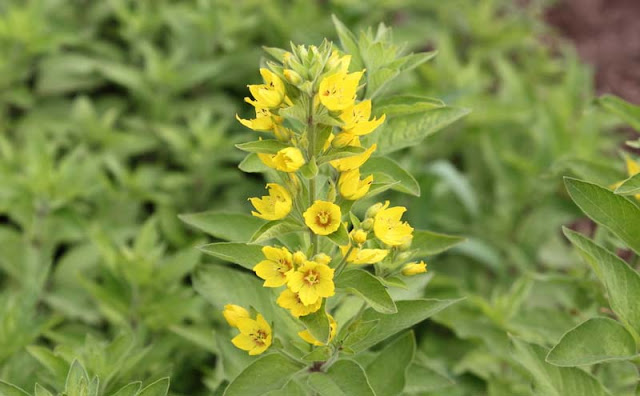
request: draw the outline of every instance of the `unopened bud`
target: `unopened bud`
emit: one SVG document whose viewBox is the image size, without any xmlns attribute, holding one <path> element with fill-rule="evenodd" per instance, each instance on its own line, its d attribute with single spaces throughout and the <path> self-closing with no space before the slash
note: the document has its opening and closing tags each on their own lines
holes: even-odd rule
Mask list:
<svg viewBox="0 0 640 396">
<path fill-rule="evenodd" d="M 329 264 L 331 261 L 331 257 L 324 253 L 319 253 L 313 257 L 313 261 L 314 261 L 319 264 L 329 265 Z"/>
<path fill-rule="evenodd" d="M 283 73 L 288 82 L 289 82 L 294 85 L 296 85 L 302 82 L 302 77 L 296 72 L 290 69 L 284 69 Z"/>
<path fill-rule="evenodd" d="M 365 216 L 367 219 L 371 219 L 375 217 L 378 212 L 382 209 L 384 205 L 381 203 L 377 203 L 371 206 L 370 206 L 366 212 Z"/>
<path fill-rule="evenodd" d="M 291 130 L 278 124 L 274 124 L 273 130 L 275 137 L 279 140 L 284 142 L 288 142 L 292 138 L 293 134 Z"/>
<path fill-rule="evenodd" d="M 353 232 L 352 233 L 352 239 L 355 243 L 360 245 L 365 243 L 367 239 L 367 232 L 362 229 L 358 229 Z"/>
<path fill-rule="evenodd" d="M 412 239 L 409 239 L 406 241 L 401 245 L 397 247 L 399 251 L 404 252 L 410 249 L 412 243 Z"/>
<path fill-rule="evenodd" d="M 302 252 L 300 251 L 298 251 L 293 254 L 293 263 L 297 266 L 301 266 L 307 259 L 306 255 Z"/>
<path fill-rule="evenodd" d="M 374 222 L 373 218 L 366 218 L 361 224 L 361 228 L 365 231 L 369 231 L 373 228 Z"/>
</svg>

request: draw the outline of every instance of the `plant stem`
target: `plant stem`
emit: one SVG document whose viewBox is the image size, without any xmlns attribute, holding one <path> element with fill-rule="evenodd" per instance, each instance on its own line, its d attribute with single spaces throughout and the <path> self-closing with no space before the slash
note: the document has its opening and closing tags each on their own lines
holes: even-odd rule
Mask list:
<svg viewBox="0 0 640 396">
<path fill-rule="evenodd" d="M 310 162 L 314 158 L 316 149 L 316 133 L 314 121 L 313 97 L 315 93 L 312 93 L 309 98 L 309 104 L 307 118 L 308 158 Z M 309 197 L 310 199 L 309 206 L 313 205 L 317 197 L 316 175 L 309 180 Z M 316 255 L 319 250 L 319 237 L 310 228 L 310 237 L 313 248 L 312 255 Z"/>
<path fill-rule="evenodd" d="M 336 268 L 334 278 L 338 276 L 343 271 L 347 264 L 347 259 L 353 250 L 354 249 L 354 245 L 350 245 L 350 246 L 343 258 Z"/>
</svg>

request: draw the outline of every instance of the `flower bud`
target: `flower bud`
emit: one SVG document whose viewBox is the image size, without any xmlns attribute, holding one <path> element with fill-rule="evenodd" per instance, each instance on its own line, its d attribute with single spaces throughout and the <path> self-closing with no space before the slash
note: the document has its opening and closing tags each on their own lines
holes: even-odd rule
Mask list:
<svg viewBox="0 0 640 396">
<path fill-rule="evenodd" d="M 298 251 L 293 254 L 293 263 L 297 266 L 301 266 L 307 259 L 306 255 L 302 252 L 300 251 Z"/>
<path fill-rule="evenodd" d="M 331 257 L 324 253 L 319 253 L 313 257 L 313 261 L 314 261 L 319 264 L 329 265 L 329 264 L 331 261 Z"/>
<path fill-rule="evenodd" d="M 284 142 L 288 142 L 291 138 L 293 135 L 292 131 L 287 128 L 282 126 L 278 124 L 274 124 L 273 129 L 274 134 L 277 139 Z"/>
<path fill-rule="evenodd" d="M 352 233 L 352 239 L 355 243 L 360 245 L 365 243 L 367 239 L 367 232 L 361 229 L 358 229 L 353 232 Z"/>
<path fill-rule="evenodd" d="M 302 77 L 298 73 L 293 70 L 289 69 L 285 69 L 283 72 L 284 76 L 287 80 L 289 82 L 294 85 L 299 85 L 302 81 Z"/>
<path fill-rule="evenodd" d="M 366 210 L 365 218 L 370 219 L 374 218 L 379 211 L 383 208 L 384 204 L 380 203 L 376 203 L 368 208 L 367 212 Z"/>
<path fill-rule="evenodd" d="M 420 263 L 415 262 L 409 263 L 404 266 L 402 270 L 402 274 L 406 276 L 413 276 L 418 274 L 427 272 L 426 262 L 425 264 L 423 261 L 419 262 Z"/>
<path fill-rule="evenodd" d="M 413 239 L 409 239 L 401 245 L 397 247 L 399 251 L 403 252 L 409 250 L 411 246 L 412 240 Z"/>
<path fill-rule="evenodd" d="M 366 218 L 361 224 L 361 226 L 364 231 L 368 231 L 372 229 L 374 224 L 374 222 L 373 218 Z"/>
<path fill-rule="evenodd" d="M 399 253 L 396 257 L 396 261 L 399 262 L 404 262 L 410 259 L 412 255 L 412 253 L 410 252 L 401 252 L 403 253 Z"/>
</svg>

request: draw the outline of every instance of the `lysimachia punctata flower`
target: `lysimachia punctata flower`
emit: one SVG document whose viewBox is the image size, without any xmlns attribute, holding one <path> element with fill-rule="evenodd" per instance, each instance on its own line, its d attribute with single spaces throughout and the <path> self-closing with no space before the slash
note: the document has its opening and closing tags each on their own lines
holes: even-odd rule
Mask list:
<svg viewBox="0 0 640 396">
<path fill-rule="evenodd" d="M 405 264 L 402 270 L 402 274 L 406 276 L 413 276 L 419 274 L 428 272 L 427 271 L 427 266 L 425 262 L 423 261 L 419 261 L 421 262 L 413 262 Z"/>
<path fill-rule="evenodd" d="M 343 256 L 351 249 L 351 251 L 346 259 L 348 262 L 356 265 L 373 264 L 380 262 L 386 258 L 389 252 L 388 250 L 384 249 L 372 249 L 366 248 L 362 249 L 358 248 L 351 248 L 351 246 L 347 245 L 340 247 Z"/>
<path fill-rule="evenodd" d="M 252 215 L 267 220 L 278 220 L 287 216 L 292 208 L 292 198 L 288 191 L 283 187 L 275 183 L 270 183 L 266 186 L 270 195 L 259 198 L 250 198 L 249 200 L 257 211 L 252 211 Z"/>
<path fill-rule="evenodd" d="M 363 72 L 357 72 L 348 74 L 341 71 L 332 75 L 325 77 L 320 83 L 318 95 L 321 103 L 330 111 L 341 111 L 353 105 L 356 97 L 356 92 Z"/>
<path fill-rule="evenodd" d="M 245 101 L 257 108 L 258 107 L 270 109 L 275 108 L 281 105 L 285 98 L 285 89 L 282 80 L 275 74 L 269 70 L 261 67 L 260 71 L 265 83 L 257 85 L 248 85 L 249 89 L 255 100 L 251 100 L 250 98 L 245 98 Z"/>
<path fill-rule="evenodd" d="M 255 107 L 256 119 L 241 119 L 236 113 L 236 119 L 242 124 L 248 128 L 257 131 L 270 131 L 274 130 L 274 127 L 279 124 L 283 121 L 282 117 L 277 116 L 271 113 L 269 109 L 265 107 Z"/>
<path fill-rule="evenodd" d="M 285 247 L 279 248 L 264 246 L 262 251 L 266 259 L 258 263 L 253 269 L 258 277 L 266 281 L 262 284 L 266 287 L 278 287 L 284 285 L 287 280 L 287 274 L 294 269 L 292 254 Z"/>
<path fill-rule="evenodd" d="M 302 266 L 287 274 L 287 285 L 290 290 L 298 294 L 301 302 L 305 305 L 309 305 L 317 303 L 317 301 L 327 297 L 333 296 L 335 292 L 335 288 L 333 279 L 334 273 L 334 269 L 324 264 L 317 263 L 313 261 L 306 261 Z"/>
<path fill-rule="evenodd" d="M 305 305 L 301 300 L 299 294 L 289 289 L 284 289 L 276 301 L 279 306 L 289 310 L 292 316 L 297 318 L 301 316 L 305 316 L 311 313 L 318 311 L 322 305 L 322 299 L 318 299 L 314 304 Z"/>
<path fill-rule="evenodd" d="M 381 241 L 387 245 L 392 246 L 399 246 L 411 243 L 413 228 L 406 222 L 401 221 L 401 217 L 406 210 L 406 208 L 401 206 L 389 208 L 389 201 L 386 201 L 382 208 L 375 215 L 373 228 L 375 236 Z"/>
<path fill-rule="evenodd" d="M 244 308 L 240 306 L 232 304 L 227 304 L 224 308 L 223 315 L 226 320 L 230 326 L 238 328 L 238 320 L 245 318 L 250 318 L 249 312 Z"/>
<path fill-rule="evenodd" d="M 334 168 L 340 172 L 344 172 L 355 169 L 359 168 L 369 159 L 371 155 L 377 148 L 377 144 L 373 144 L 373 145 L 363 152 L 359 154 L 341 159 L 333 160 L 330 163 Z M 357 147 L 361 147 L 360 141 L 356 138 L 350 146 Z"/>
<path fill-rule="evenodd" d="M 256 320 L 249 318 L 239 318 L 237 321 L 237 329 L 241 332 L 232 339 L 232 343 L 238 348 L 247 351 L 251 355 L 257 355 L 262 353 L 268 349 L 272 342 L 272 329 L 261 314 L 257 314 Z"/>
<path fill-rule="evenodd" d="M 360 176 L 360 170 L 358 168 L 347 171 L 341 173 L 338 182 L 339 192 L 346 200 L 358 200 L 367 194 L 373 181 L 373 177 L 371 174 L 361 181 Z"/>
<path fill-rule="evenodd" d="M 303 216 L 304 216 L 305 223 L 316 235 L 328 235 L 336 231 L 340 227 L 341 211 L 339 206 L 331 202 L 318 200 L 304 212 Z"/>
<path fill-rule="evenodd" d="M 371 115 L 371 100 L 365 100 L 348 108 L 347 108 L 341 113 L 340 118 L 344 124 L 342 127 L 342 132 L 358 136 L 366 135 L 371 133 L 385 121 L 386 116 L 384 114 L 379 118 L 369 119 Z"/>
<path fill-rule="evenodd" d="M 306 163 L 304 157 L 299 149 L 294 147 L 289 147 L 280 150 L 275 154 L 269 154 L 259 153 L 258 155 L 262 162 L 269 167 L 283 172 L 290 173 L 296 171 Z"/>
</svg>

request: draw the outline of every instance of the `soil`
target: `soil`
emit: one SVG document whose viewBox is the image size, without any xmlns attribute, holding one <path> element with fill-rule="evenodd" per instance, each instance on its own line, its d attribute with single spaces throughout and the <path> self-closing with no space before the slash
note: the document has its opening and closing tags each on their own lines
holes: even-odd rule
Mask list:
<svg viewBox="0 0 640 396">
<path fill-rule="evenodd" d="M 581 57 L 588 63 L 594 66 L 595 72 L 596 86 L 599 94 L 610 93 L 618 95 L 635 104 L 640 104 L 640 0 L 559 0 L 557 5 L 548 11 L 546 16 L 547 22 L 559 30 L 561 34 L 573 40 Z"/>
</svg>

